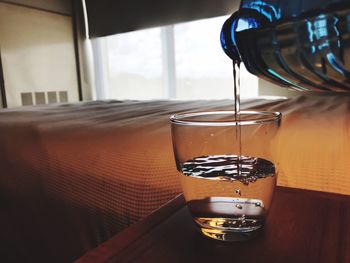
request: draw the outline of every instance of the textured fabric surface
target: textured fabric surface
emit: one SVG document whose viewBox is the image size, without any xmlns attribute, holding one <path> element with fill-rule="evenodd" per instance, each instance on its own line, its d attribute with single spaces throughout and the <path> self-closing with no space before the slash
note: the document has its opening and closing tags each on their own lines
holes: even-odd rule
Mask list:
<svg viewBox="0 0 350 263">
<path fill-rule="evenodd" d="M 69 262 L 148 214 L 175 196 L 180 190 L 172 150 L 169 116 L 176 112 L 232 108 L 232 100 L 218 101 L 152 101 L 148 102 L 128 101 L 107 101 L 13 109 L 0 111 L 0 222 L 2 231 L 0 249 L 1 257 L 8 261 L 53 262 Z M 284 114 L 274 150 L 274 157 L 280 168 L 278 185 L 346 194 L 350 194 L 350 133 L 349 128 L 350 96 L 302 96 L 285 101 L 277 101 L 271 104 L 264 100 L 249 101 L 242 107 L 280 111 Z"/>
<path fill-rule="evenodd" d="M 274 157 L 280 168 L 280 171 L 277 184 L 284 186 L 350 195 L 350 95 L 345 94 L 341 95 L 326 95 L 302 96 L 268 107 L 268 110 L 281 111 L 283 114 L 282 124 L 278 133 L 276 145 L 274 149 Z"/>
</svg>

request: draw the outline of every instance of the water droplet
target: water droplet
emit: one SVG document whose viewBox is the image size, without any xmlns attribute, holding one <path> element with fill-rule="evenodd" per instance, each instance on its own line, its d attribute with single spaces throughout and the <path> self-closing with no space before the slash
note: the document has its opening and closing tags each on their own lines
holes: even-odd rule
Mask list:
<svg viewBox="0 0 350 263">
<path fill-rule="evenodd" d="M 241 196 L 241 190 L 240 189 L 236 189 L 235 192 L 237 194 L 240 196 Z"/>
<path fill-rule="evenodd" d="M 242 206 L 239 204 L 234 205 L 237 207 L 235 208 L 242 209 Z"/>
</svg>

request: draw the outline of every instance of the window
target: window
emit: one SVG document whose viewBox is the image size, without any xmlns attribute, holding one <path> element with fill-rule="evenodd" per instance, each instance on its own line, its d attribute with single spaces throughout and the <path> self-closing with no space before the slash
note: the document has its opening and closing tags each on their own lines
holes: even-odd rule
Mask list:
<svg viewBox="0 0 350 263">
<path fill-rule="evenodd" d="M 219 39 L 221 28 L 227 17 L 214 18 L 175 25 L 175 45 L 176 67 L 176 75 L 177 83 L 176 88 L 177 94 L 177 98 L 184 99 L 212 99 L 233 98 L 233 70 L 232 61 L 226 56 L 221 47 Z M 257 78 L 249 74 L 244 68 L 241 71 L 241 97 L 252 97 L 257 96 Z"/>
<path fill-rule="evenodd" d="M 126 99 L 152 99 L 164 97 L 162 83 L 162 53 L 161 32 L 160 28 L 154 28 L 145 30 L 111 36 L 107 38 L 107 49 L 109 74 L 108 91 L 107 91 L 109 98 Z"/>
<path fill-rule="evenodd" d="M 101 44 L 92 46 L 102 46 L 102 52 L 94 47 L 94 53 L 100 52 L 103 56 L 98 59 L 102 62 L 97 64 L 108 65 L 101 73 L 104 80 L 97 84 L 97 89 L 105 90 L 101 99 L 179 99 L 183 100 L 192 99 L 222 99 L 227 98 L 232 99 L 233 93 L 232 61 L 225 55 L 221 48 L 219 39 L 221 27 L 227 17 L 214 18 L 178 24 L 171 26 L 148 29 L 101 38 L 94 40 Z M 254 97 L 258 95 L 258 79 L 250 74 L 243 68 L 241 74 L 241 97 Z"/>
</svg>

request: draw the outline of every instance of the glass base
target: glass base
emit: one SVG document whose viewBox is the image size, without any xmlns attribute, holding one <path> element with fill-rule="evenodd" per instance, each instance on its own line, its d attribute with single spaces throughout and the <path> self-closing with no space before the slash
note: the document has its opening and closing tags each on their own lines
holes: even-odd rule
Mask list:
<svg viewBox="0 0 350 263">
<path fill-rule="evenodd" d="M 226 241 L 230 242 L 235 241 L 244 241 L 249 240 L 256 236 L 259 231 L 258 231 L 260 228 L 250 232 L 243 232 L 225 231 L 213 229 L 203 228 L 199 227 L 200 232 L 205 236 L 214 239 L 222 241 Z"/>
<path fill-rule="evenodd" d="M 200 232 L 204 235 L 213 239 L 224 241 L 243 241 L 248 240 L 256 236 L 259 231 L 263 226 L 264 220 L 249 219 L 245 218 L 243 221 L 242 218 L 194 218 Z"/>
</svg>

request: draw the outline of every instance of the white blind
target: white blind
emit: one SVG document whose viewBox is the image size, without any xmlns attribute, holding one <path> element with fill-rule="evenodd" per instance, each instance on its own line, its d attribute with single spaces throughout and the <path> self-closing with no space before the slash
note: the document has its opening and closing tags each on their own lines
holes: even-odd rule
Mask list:
<svg viewBox="0 0 350 263">
<path fill-rule="evenodd" d="M 49 101 L 48 92 L 56 92 L 59 98 L 59 92 L 67 92 L 68 100 L 73 102 L 79 100 L 73 34 L 71 17 L 11 4 L 0 3 L 0 44 L 7 103 L 9 107 L 19 106 L 23 104 L 24 98 L 28 97 L 31 92 L 35 104 L 35 98 L 40 98 L 40 102 L 42 101 L 40 93 L 45 92 L 45 98 Z"/>
</svg>

